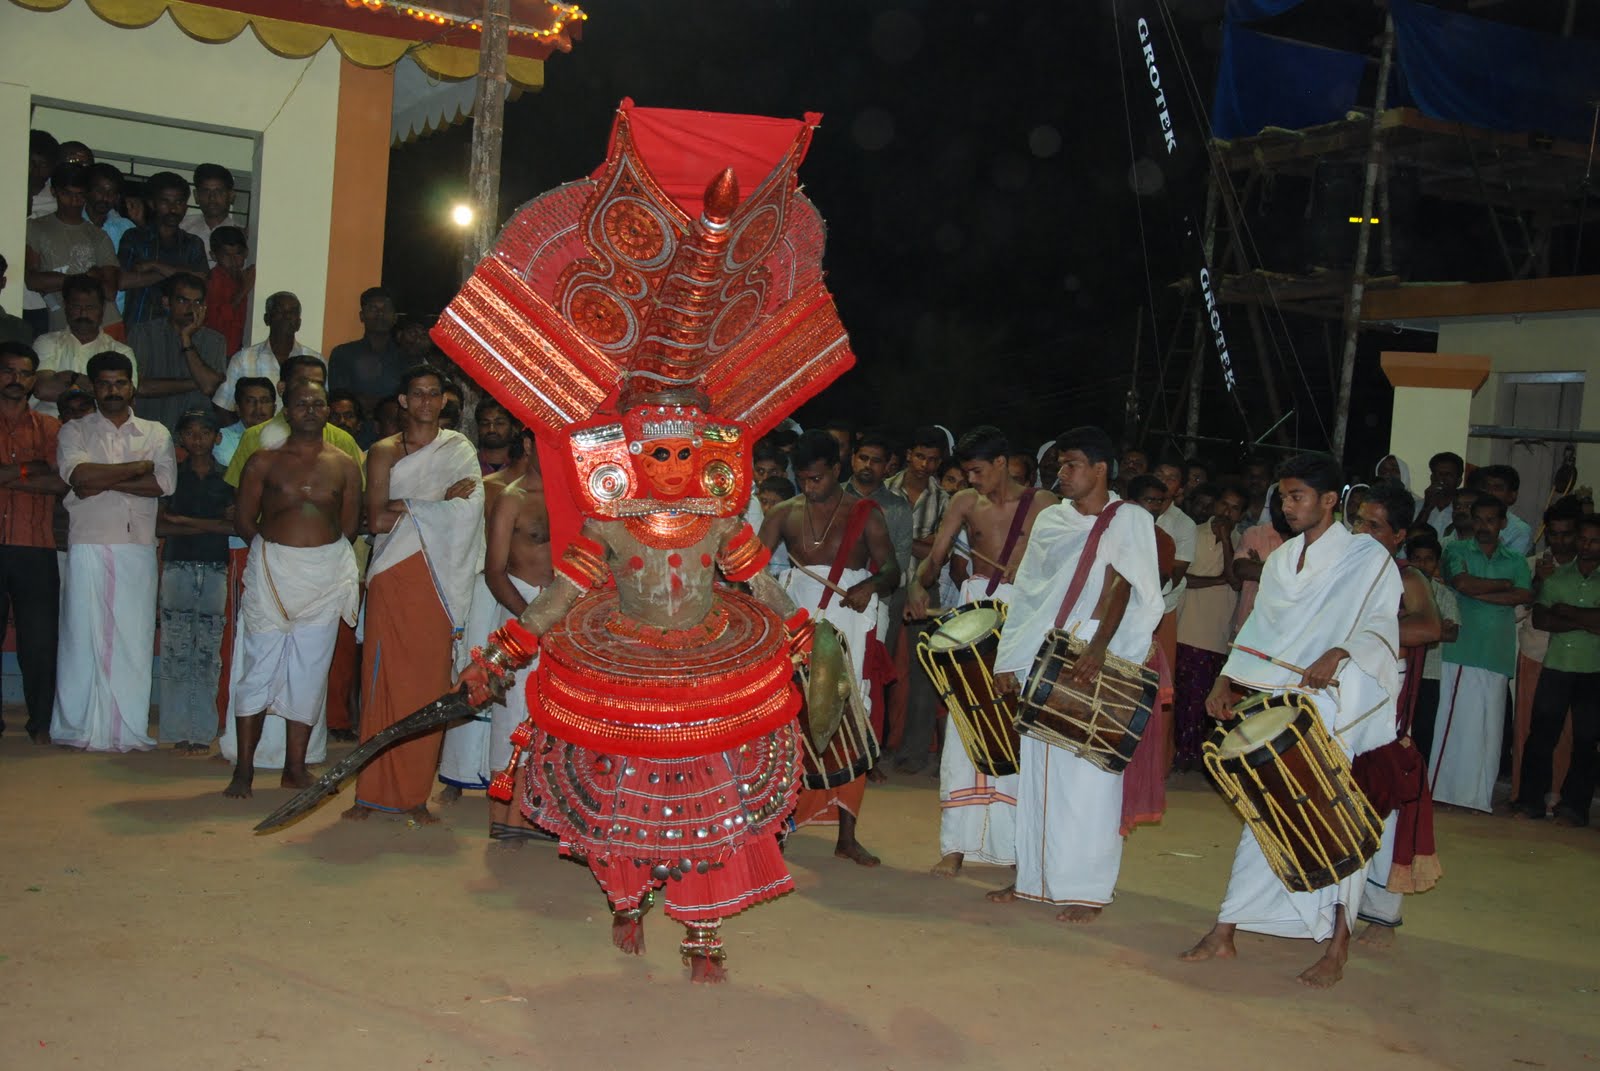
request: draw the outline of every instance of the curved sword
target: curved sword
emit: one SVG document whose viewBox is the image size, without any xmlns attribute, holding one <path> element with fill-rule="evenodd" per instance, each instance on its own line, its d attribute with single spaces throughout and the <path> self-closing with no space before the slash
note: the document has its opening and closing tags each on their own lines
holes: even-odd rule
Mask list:
<svg viewBox="0 0 1600 1071">
<path fill-rule="evenodd" d="M 316 808 L 324 799 L 336 793 L 341 783 L 359 770 L 379 752 L 394 742 L 449 722 L 471 717 L 479 708 L 470 703 L 464 687 L 441 697 L 375 734 L 336 763 L 312 785 L 297 794 L 254 827 L 257 833 L 271 832 Z"/>
</svg>

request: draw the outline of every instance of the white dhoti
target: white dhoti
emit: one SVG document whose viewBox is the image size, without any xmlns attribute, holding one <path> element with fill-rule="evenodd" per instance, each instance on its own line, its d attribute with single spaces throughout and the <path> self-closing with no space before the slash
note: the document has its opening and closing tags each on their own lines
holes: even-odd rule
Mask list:
<svg viewBox="0 0 1600 1071">
<path fill-rule="evenodd" d="M 1399 810 L 1389 813 L 1385 820 L 1379 849 L 1370 861 L 1365 871 L 1366 879 L 1358 917 L 1362 920 L 1390 927 L 1401 926 L 1404 894 L 1390 891 L 1387 886 L 1392 864 L 1398 825 Z"/>
<path fill-rule="evenodd" d="M 155 546 L 140 544 L 74 544 L 69 547 L 63 581 L 63 603 L 59 633 L 57 686 L 49 732 L 55 744 L 98 751 L 148 750 L 157 746 L 149 730 L 158 574 Z M 64 598 L 69 581 L 73 598 Z"/>
<path fill-rule="evenodd" d="M 500 729 L 492 723 L 498 706 L 476 712 L 472 719 L 448 730 L 444 738 L 438 775 L 440 782 L 468 789 L 487 789 L 491 776 L 500 768 L 493 763 L 494 741 Z M 483 574 L 479 574 L 474 590 L 463 637 L 468 650 L 483 645 L 491 632 L 505 622 L 510 612 L 498 603 L 485 581 Z M 538 590 L 512 577 L 512 581 L 525 598 L 532 599 L 528 592 Z M 529 670 L 524 670 L 517 684 L 507 693 L 520 693 Z M 510 748 L 508 739 L 502 749 L 508 761 Z M 504 729 L 505 736 L 516 726 L 512 725 Z M 525 718 L 526 698 L 521 702 Z"/>
<path fill-rule="evenodd" d="M 940 761 L 940 854 L 962 853 L 964 860 L 1007 866 L 1017 863 L 1015 846 L 1017 774 L 995 777 L 983 774 L 974 766 L 954 726 L 947 725 Z M 957 602 L 962 605 L 988 597 L 1008 603 L 1012 596 L 1012 585 L 1001 583 L 992 595 L 986 593 L 988 577 L 971 577 L 962 585 Z"/>
<path fill-rule="evenodd" d="M 1439 703 L 1429 767 L 1433 801 L 1490 812 L 1499 768 L 1509 678 L 1489 670 L 1446 662 L 1442 665 Z"/>
<path fill-rule="evenodd" d="M 879 617 L 879 597 L 873 594 L 864 611 L 859 612 L 844 606 L 840 597 L 834 592 L 826 608 L 820 608 L 822 597 L 828 590 L 822 583 L 795 568 L 791 569 L 778 580 L 797 607 L 807 609 L 815 619 L 826 620 L 833 624 L 847 645 L 851 662 L 863 696 L 870 704 L 870 691 L 865 678 L 865 662 L 868 639 L 875 634 Z M 865 569 L 844 569 L 837 582 L 840 587 L 848 589 L 873 575 Z M 822 572 L 824 568 L 812 566 L 813 571 Z"/>
<path fill-rule="evenodd" d="M 244 570 L 231 667 L 228 717 L 219 749 L 226 760 L 238 760 L 236 718 L 268 714 L 277 715 L 265 721 L 253 761 L 256 768 L 282 768 L 286 755 L 286 720 L 313 726 L 305 761 L 318 763 L 325 758 L 327 681 L 341 620 L 354 624 L 360 595 L 358 569 L 350 542 L 342 539 L 319 547 L 296 547 L 268 542 L 258 535 L 251 545 Z"/>
</svg>

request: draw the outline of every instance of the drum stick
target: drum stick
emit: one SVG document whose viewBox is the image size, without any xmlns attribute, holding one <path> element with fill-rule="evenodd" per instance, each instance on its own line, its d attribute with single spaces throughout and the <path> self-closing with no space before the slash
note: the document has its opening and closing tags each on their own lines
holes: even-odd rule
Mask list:
<svg viewBox="0 0 1600 1071">
<path fill-rule="evenodd" d="M 849 591 L 841 586 L 831 581 L 827 577 L 812 570 L 803 564 L 791 562 L 794 568 L 821 584 L 842 598 L 850 595 Z"/>
<path fill-rule="evenodd" d="M 1303 677 L 1309 670 L 1293 663 L 1277 658 L 1255 649 L 1235 643 L 1230 645 L 1231 648 L 1261 659 L 1281 668 L 1286 669 L 1299 674 Z M 1330 681 L 1329 688 L 1337 688 L 1338 681 Z"/>
<path fill-rule="evenodd" d="M 979 561 L 1001 571 L 1003 574 L 1007 567 L 1003 565 L 999 562 L 978 551 L 973 547 L 968 544 L 963 543 L 958 545 L 958 548 Z"/>
</svg>

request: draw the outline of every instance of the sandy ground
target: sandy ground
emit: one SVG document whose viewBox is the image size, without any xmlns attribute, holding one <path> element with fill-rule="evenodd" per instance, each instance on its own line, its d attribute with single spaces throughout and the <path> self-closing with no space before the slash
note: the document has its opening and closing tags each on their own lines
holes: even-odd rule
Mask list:
<svg viewBox="0 0 1600 1071">
<path fill-rule="evenodd" d="M 1292 976 L 1316 956 L 1310 943 L 1241 935 L 1239 961 L 1188 966 L 1174 958 L 1209 926 L 1225 883 L 1239 825 L 1198 777 L 1176 784 L 1166 822 L 1128 839 L 1118 900 L 1094 926 L 1067 927 L 1044 905 L 988 905 L 980 894 L 1009 876 L 996 868 L 971 868 L 955 882 L 925 876 L 937 852 L 937 798 L 931 778 L 902 778 L 868 792 L 861 839 L 885 858 L 877 871 L 833 859 L 830 833 L 804 831 L 787 853 L 800 891 L 729 922 L 731 985 L 691 987 L 675 953 L 679 928 L 653 913 L 644 957 L 625 958 L 610 947 L 604 902 L 586 870 L 535 844 L 515 853 L 487 848 L 485 800 L 469 795 L 436 827 L 415 830 L 398 821 L 338 822 L 341 799 L 277 836 L 253 836 L 251 825 L 288 796 L 269 774 L 253 802 L 224 800 L 225 765 L 160 752 L 112 757 L 33 747 L 16 731 L 0 739 L 1 1068 L 242 1069 L 714 1068 L 744 1066 L 823 1068 L 1581 1068 L 1600 1057 L 1599 834 L 1454 813 L 1440 817 L 1445 883 L 1409 905 L 1397 948 L 1381 955 L 1357 949 L 1342 985 L 1328 994 L 1304 990 Z"/>
</svg>

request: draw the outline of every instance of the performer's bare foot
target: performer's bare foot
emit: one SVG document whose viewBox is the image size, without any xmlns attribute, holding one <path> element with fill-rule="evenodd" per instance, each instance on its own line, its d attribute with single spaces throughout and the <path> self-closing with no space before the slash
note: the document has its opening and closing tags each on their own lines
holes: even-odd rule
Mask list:
<svg viewBox="0 0 1600 1071">
<path fill-rule="evenodd" d="M 1330 989 L 1342 979 L 1342 970 L 1346 957 L 1345 949 L 1336 950 L 1331 945 L 1329 950 L 1315 963 L 1300 974 L 1297 980 L 1309 987 L 1319 989 Z"/>
<path fill-rule="evenodd" d="M 313 779 L 304 764 L 295 769 L 285 765 L 280 778 L 280 787 L 295 789 L 305 789 L 312 785 Z"/>
<path fill-rule="evenodd" d="M 1069 905 L 1056 916 L 1056 921 L 1081 924 L 1095 921 L 1104 909 L 1100 906 L 1086 905 Z"/>
<path fill-rule="evenodd" d="M 634 955 L 642 955 L 645 950 L 645 943 L 642 918 L 631 918 L 618 914 L 614 914 L 612 936 L 614 945 L 625 954 Z"/>
<path fill-rule="evenodd" d="M 429 811 L 425 803 L 409 811 L 405 812 L 408 824 L 417 826 L 430 825 L 439 823 L 440 819 Z"/>
<path fill-rule="evenodd" d="M 462 795 L 462 787 L 447 783 L 434 798 L 434 802 L 443 805 L 450 805 L 458 802 Z"/>
<path fill-rule="evenodd" d="M 728 972 L 723 963 L 702 955 L 691 955 L 686 957 L 690 970 L 690 979 L 692 983 L 707 984 L 721 984 L 727 980 Z"/>
<path fill-rule="evenodd" d="M 856 841 L 852 840 L 849 843 L 837 843 L 835 853 L 836 857 L 854 862 L 865 867 L 878 867 L 882 861 L 866 849 Z"/>
<path fill-rule="evenodd" d="M 369 818 L 372 812 L 372 808 L 356 803 L 342 813 L 341 818 L 345 820 L 358 821 L 363 821 Z"/>
<path fill-rule="evenodd" d="M 244 799 L 253 798 L 253 771 L 244 771 L 236 769 L 234 774 L 223 794 L 226 798 Z"/>
<path fill-rule="evenodd" d="M 994 903 L 1010 903 L 1017 899 L 1015 885 L 1011 884 L 1000 889 L 993 890 L 985 894 L 985 900 Z"/>
<path fill-rule="evenodd" d="M 867 771 L 866 777 L 869 783 L 886 783 L 889 779 L 887 772 L 882 769 L 877 764 Z"/>
<path fill-rule="evenodd" d="M 1180 960 L 1187 962 L 1197 962 L 1212 959 L 1231 959 L 1236 957 L 1237 953 L 1234 943 L 1235 925 L 1218 923 L 1194 946 L 1180 955 Z"/>
<path fill-rule="evenodd" d="M 526 842 L 524 838 L 492 838 L 489 846 L 492 851 L 501 852 L 513 852 L 520 851 Z"/>
<path fill-rule="evenodd" d="M 952 852 L 944 855 L 941 859 L 930 871 L 930 875 L 945 878 L 957 876 L 961 871 L 964 859 L 964 854 L 960 852 Z"/>
<path fill-rule="evenodd" d="M 1376 950 L 1386 950 L 1394 946 L 1396 938 L 1395 927 L 1369 922 L 1355 939 L 1363 945 Z"/>
</svg>

